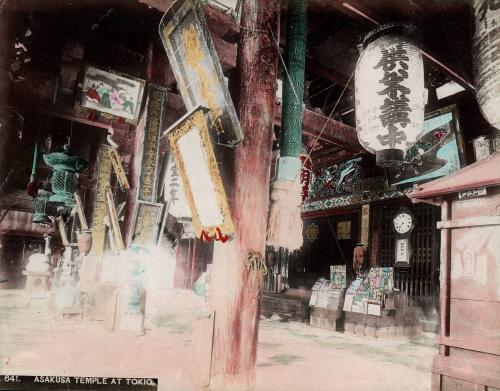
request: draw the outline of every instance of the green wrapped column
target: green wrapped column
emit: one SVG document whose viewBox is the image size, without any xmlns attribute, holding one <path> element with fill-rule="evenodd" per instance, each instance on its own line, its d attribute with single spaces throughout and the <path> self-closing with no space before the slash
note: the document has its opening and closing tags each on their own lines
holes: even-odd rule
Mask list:
<svg viewBox="0 0 500 391">
<path fill-rule="evenodd" d="M 280 149 L 280 162 L 278 172 L 278 179 L 290 180 L 294 180 L 300 171 L 300 162 L 299 157 L 302 151 L 302 122 L 303 106 L 304 78 L 306 51 L 307 13 L 307 0 L 289 0 L 288 6 L 287 29 L 287 36 L 285 58 L 285 74 L 283 86 L 283 102 L 281 126 Z M 290 157 L 296 159 L 288 159 Z"/>
<path fill-rule="evenodd" d="M 267 244 L 276 248 L 283 248 L 293 251 L 299 249 L 302 245 L 302 222 L 300 214 L 301 196 L 300 176 L 301 164 L 300 155 L 302 151 L 302 123 L 305 61 L 306 55 L 307 9 L 307 0 L 289 0 L 288 4 L 286 53 L 285 54 L 285 74 L 283 86 L 283 99 L 280 144 L 280 156 L 278 162 L 277 176 L 272 188 L 270 214 L 268 224 L 268 233 Z"/>
<path fill-rule="evenodd" d="M 306 36 L 307 16 L 306 12 L 307 0 L 289 0 L 287 26 L 287 36 L 285 58 L 285 65 L 288 72 L 284 79 L 283 94 L 283 103 L 281 127 L 281 156 L 287 156 L 298 157 L 302 151 L 302 144 L 301 140 L 304 84 L 304 78 L 306 51 Z"/>
</svg>

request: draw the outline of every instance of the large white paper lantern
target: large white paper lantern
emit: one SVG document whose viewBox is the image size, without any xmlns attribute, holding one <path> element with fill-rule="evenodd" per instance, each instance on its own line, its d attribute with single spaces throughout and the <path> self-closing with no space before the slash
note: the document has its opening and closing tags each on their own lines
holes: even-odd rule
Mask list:
<svg viewBox="0 0 500 391">
<path fill-rule="evenodd" d="M 402 163 L 405 151 L 414 144 L 423 130 L 424 112 L 424 79 L 423 60 L 420 50 L 408 36 L 415 31 L 411 26 L 396 24 L 382 26 L 368 35 L 363 42 L 364 49 L 357 64 L 355 75 L 355 91 L 356 127 L 360 144 L 368 151 L 375 154 L 377 165 L 386 166 L 394 166 Z"/>
<path fill-rule="evenodd" d="M 475 26 L 475 33 L 473 43 L 473 59 L 476 93 L 477 99 L 482 112 L 487 121 L 496 128 L 500 129 L 500 0 L 474 0 Z"/>
</svg>

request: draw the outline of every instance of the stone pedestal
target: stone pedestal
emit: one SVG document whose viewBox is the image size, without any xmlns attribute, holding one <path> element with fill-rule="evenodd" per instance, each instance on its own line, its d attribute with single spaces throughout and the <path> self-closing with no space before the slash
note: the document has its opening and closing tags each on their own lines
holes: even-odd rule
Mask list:
<svg viewBox="0 0 500 391">
<path fill-rule="evenodd" d="M 335 331 L 343 331 L 344 316 L 343 308 L 345 297 L 345 289 L 335 289 L 333 290 L 329 290 L 324 294 L 327 296 L 325 304 L 327 305 L 324 307 L 318 305 L 321 300 L 317 300 L 315 305 L 310 307 L 310 326 L 318 327 Z"/>
<path fill-rule="evenodd" d="M 334 331 L 341 331 L 343 328 L 344 319 L 343 318 L 343 311 L 324 308 L 311 307 L 310 312 L 310 326 L 322 328 Z"/>
<path fill-rule="evenodd" d="M 118 290 L 117 307 L 115 318 L 115 326 L 114 330 L 125 333 L 132 336 L 139 336 L 145 334 L 144 321 L 144 311 L 145 307 L 146 291 L 142 289 L 138 291 L 128 288 L 122 288 Z M 136 298 L 139 300 L 139 304 L 135 305 Z M 130 304 L 133 300 L 134 304 Z M 138 295 L 140 297 L 134 297 Z"/>
<path fill-rule="evenodd" d="M 28 300 L 35 299 L 48 299 L 49 285 L 49 280 L 51 276 L 51 272 L 37 272 L 23 271 L 23 275 L 27 276 L 26 284 L 26 288 L 27 296 Z"/>
<path fill-rule="evenodd" d="M 381 316 L 371 315 L 362 313 L 346 312 L 345 321 L 345 333 L 350 334 L 379 338 L 395 337 L 400 338 L 407 338 L 419 335 L 423 330 L 414 312 L 409 309 L 407 297 L 404 293 L 396 293 L 389 295 L 389 300 L 386 300 L 386 309 L 381 311 Z M 395 309 L 387 309 L 387 307 L 393 308 Z"/>
</svg>

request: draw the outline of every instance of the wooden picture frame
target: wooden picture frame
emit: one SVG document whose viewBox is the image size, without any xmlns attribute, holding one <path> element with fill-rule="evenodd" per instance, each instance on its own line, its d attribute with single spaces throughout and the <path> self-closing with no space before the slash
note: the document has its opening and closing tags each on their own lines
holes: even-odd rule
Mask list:
<svg viewBox="0 0 500 391">
<path fill-rule="evenodd" d="M 117 117 L 123 118 L 128 122 L 135 125 L 138 123 L 145 87 L 145 80 L 137 78 L 117 72 L 102 70 L 87 64 L 82 82 L 81 97 L 81 106 L 86 109 L 95 110 Z"/>
<path fill-rule="evenodd" d="M 182 180 L 187 201 L 192 213 L 193 222 L 196 236 L 200 237 L 203 229 L 209 236 L 214 236 L 218 227 L 223 235 L 233 235 L 235 231 L 234 224 L 230 212 L 226 195 L 215 157 L 205 115 L 209 110 L 199 106 L 189 112 L 170 128 L 167 130 L 170 147 Z"/>
<path fill-rule="evenodd" d="M 230 95 L 216 51 L 207 27 L 201 4 L 198 0 L 177 0 L 165 14 L 160 22 L 159 33 L 165 49 L 182 97 L 188 111 L 199 105 L 210 109 L 209 120 L 209 127 L 211 136 L 214 142 L 223 145 L 234 147 L 243 140 L 244 135 Z"/>
</svg>

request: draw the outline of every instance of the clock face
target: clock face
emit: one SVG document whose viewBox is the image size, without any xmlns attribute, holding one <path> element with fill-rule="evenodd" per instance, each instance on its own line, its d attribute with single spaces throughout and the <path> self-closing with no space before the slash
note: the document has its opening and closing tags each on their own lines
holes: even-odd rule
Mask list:
<svg viewBox="0 0 500 391">
<path fill-rule="evenodd" d="M 405 234 L 407 233 L 412 229 L 413 225 L 413 220 L 412 216 L 408 213 L 407 212 L 403 212 L 396 215 L 393 220 L 394 227 L 397 233 L 401 234 Z"/>
</svg>

